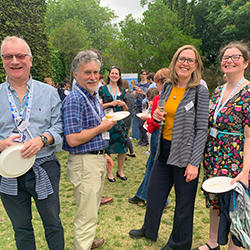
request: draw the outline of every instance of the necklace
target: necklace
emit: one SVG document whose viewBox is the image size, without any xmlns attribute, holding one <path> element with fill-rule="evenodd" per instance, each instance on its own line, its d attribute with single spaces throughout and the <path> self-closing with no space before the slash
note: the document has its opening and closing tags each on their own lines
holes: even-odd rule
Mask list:
<svg viewBox="0 0 250 250">
<path fill-rule="evenodd" d="M 173 84 L 173 89 L 175 93 L 172 94 L 174 94 L 173 99 L 175 100 L 177 95 L 181 92 L 184 91 L 182 90 L 186 88 L 179 88 L 174 85 Z M 175 89 L 180 89 L 178 91 Z"/>
</svg>

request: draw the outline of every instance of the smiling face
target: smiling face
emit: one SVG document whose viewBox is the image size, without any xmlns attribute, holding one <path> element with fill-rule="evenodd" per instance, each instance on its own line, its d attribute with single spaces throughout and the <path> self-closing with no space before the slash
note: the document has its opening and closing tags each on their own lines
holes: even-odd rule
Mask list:
<svg viewBox="0 0 250 250">
<path fill-rule="evenodd" d="M 12 83 L 19 83 L 28 82 L 29 79 L 30 69 L 32 66 L 32 57 L 30 56 L 25 56 L 24 59 L 16 59 L 18 58 L 14 57 L 11 59 L 4 59 L 3 57 L 3 66 L 8 76 L 9 82 Z M 4 44 L 2 51 L 2 54 L 5 55 L 27 54 L 27 50 L 25 44 L 21 42 L 17 41 L 9 41 Z"/>
<path fill-rule="evenodd" d="M 246 69 L 249 63 L 248 61 L 246 62 L 243 57 L 244 56 L 240 56 L 238 60 L 232 60 L 232 58 L 230 58 L 226 61 L 222 61 L 224 60 L 222 58 L 221 64 L 221 68 L 224 74 L 225 73 L 226 75 L 235 74 L 240 74 L 243 76 Z M 232 48 L 227 49 L 223 55 L 223 56 L 242 55 L 241 51 L 237 48 L 234 47 Z"/>
<path fill-rule="evenodd" d="M 99 69 L 97 64 L 96 61 L 93 60 L 89 62 L 84 64 L 83 61 L 81 64 L 78 71 L 78 74 L 75 73 L 77 72 L 73 72 L 73 74 L 77 82 L 80 86 L 86 90 L 92 95 L 97 88 L 99 80 Z"/>
<path fill-rule="evenodd" d="M 119 73 L 119 70 L 115 68 L 111 69 L 111 70 L 109 74 L 110 81 L 113 82 L 117 83 L 118 81 L 121 77 Z"/>
<path fill-rule="evenodd" d="M 179 62 L 179 60 L 177 59 L 175 66 L 176 75 L 177 74 L 179 79 L 190 79 L 193 73 L 197 67 L 197 63 L 192 64 L 194 65 L 189 64 L 187 60 L 186 60 L 183 62 Z M 190 49 L 184 49 L 178 56 L 178 58 L 180 58 L 191 59 L 196 60 L 196 57 L 194 51 Z"/>
</svg>

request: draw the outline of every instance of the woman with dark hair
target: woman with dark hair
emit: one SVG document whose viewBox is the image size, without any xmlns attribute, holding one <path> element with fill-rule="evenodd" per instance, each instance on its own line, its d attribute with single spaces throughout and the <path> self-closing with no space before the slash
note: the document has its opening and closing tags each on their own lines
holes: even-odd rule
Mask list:
<svg viewBox="0 0 250 250">
<path fill-rule="evenodd" d="M 248 46 L 240 42 L 232 42 L 221 49 L 219 58 L 221 63 L 221 70 L 225 75 L 227 80 L 225 84 L 216 88 L 211 99 L 211 105 L 209 119 L 209 124 L 210 132 L 206 143 L 204 161 L 204 181 L 217 176 L 225 176 L 233 178 L 232 184 L 240 180 L 247 188 L 249 185 L 250 158 L 250 92 L 250 82 L 243 77 L 248 75 L 250 55 Z M 223 237 L 221 237 L 222 230 L 218 230 L 220 222 L 221 203 L 222 193 L 221 195 L 204 192 L 206 203 L 206 207 L 210 209 L 210 230 L 208 243 L 195 250 L 209 250 L 207 249 L 219 250 L 221 245 L 225 245 L 227 241 L 223 242 L 223 238 L 228 238 L 227 234 Z M 242 249 L 235 245 L 231 236 L 230 238 L 228 249 L 233 250 Z"/>
<path fill-rule="evenodd" d="M 125 89 L 121 87 L 121 72 L 119 68 L 113 65 L 110 70 L 107 78 L 107 82 L 105 86 L 100 87 L 99 92 L 99 96 L 102 100 L 102 106 L 104 110 L 108 108 L 112 108 L 114 112 L 123 111 L 127 111 L 128 107 L 124 101 L 125 95 Z M 117 159 L 118 163 L 118 169 L 116 175 L 118 177 L 122 180 L 127 180 L 127 177 L 123 174 L 122 169 L 125 161 L 127 149 L 127 135 L 126 128 L 124 120 L 117 121 L 117 124 L 110 129 L 109 132 L 110 137 L 109 144 L 107 151 L 108 154 L 113 154 L 118 153 Z M 111 170 L 108 173 L 108 179 L 111 183 L 116 181 Z"/>
<path fill-rule="evenodd" d="M 209 99 L 208 91 L 204 86 L 200 85 L 202 62 L 199 54 L 195 47 L 191 45 L 185 45 L 177 50 L 169 66 L 169 79 L 163 84 L 160 100 L 166 101 L 162 112 L 156 109 L 153 114 L 154 121 L 163 121 L 166 123 L 160 126 L 159 141 L 154 164 L 151 173 L 147 191 L 147 205 L 144 223 L 141 229 L 137 230 L 130 230 L 129 235 L 133 238 L 138 238 L 145 237 L 155 241 L 157 240 L 161 217 L 168 196 L 173 186 L 175 190 L 176 202 L 173 226 L 172 232 L 167 244 L 161 250 L 190 250 L 192 245 L 193 217 L 195 199 L 198 181 L 199 167 L 203 157 L 203 153 L 207 136 L 208 119 Z"/>
</svg>

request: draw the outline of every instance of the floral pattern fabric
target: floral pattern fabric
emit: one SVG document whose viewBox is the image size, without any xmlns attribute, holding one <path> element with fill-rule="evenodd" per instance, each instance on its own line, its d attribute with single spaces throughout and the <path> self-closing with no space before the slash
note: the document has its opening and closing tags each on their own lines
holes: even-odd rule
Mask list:
<svg viewBox="0 0 250 250">
<path fill-rule="evenodd" d="M 117 124 L 112 127 L 109 131 L 110 135 L 109 145 L 107 149 L 107 153 L 109 154 L 122 153 L 126 153 L 127 151 L 127 130 L 126 125 L 124 120 L 117 121 Z M 103 103 L 113 102 L 113 98 L 108 89 L 107 85 L 103 86 L 99 89 L 99 95 L 101 99 L 102 97 Z M 124 88 L 121 88 L 121 92 L 119 92 L 117 96 L 117 100 L 119 100 L 124 101 L 125 97 L 125 93 L 126 93 Z M 113 107 L 114 112 L 122 111 L 122 107 L 120 106 L 117 106 Z"/>
<path fill-rule="evenodd" d="M 215 176 L 226 176 L 234 178 L 242 171 L 243 165 L 244 127 L 250 127 L 250 86 L 248 85 L 244 87 L 227 102 L 218 115 L 216 121 L 216 126 L 214 123 L 213 116 L 219 101 L 223 86 L 218 87 L 214 92 L 211 100 L 212 102 L 209 118 L 209 128 L 216 127 L 217 130 L 232 133 L 237 133 L 237 135 L 233 135 L 221 133 L 218 133 L 217 137 L 215 138 L 209 135 L 206 143 L 204 159 L 204 181 Z M 210 208 L 211 204 L 215 209 L 220 209 L 220 205 L 218 199 L 218 195 L 205 192 L 204 193 L 206 200 L 206 206 Z"/>
</svg>

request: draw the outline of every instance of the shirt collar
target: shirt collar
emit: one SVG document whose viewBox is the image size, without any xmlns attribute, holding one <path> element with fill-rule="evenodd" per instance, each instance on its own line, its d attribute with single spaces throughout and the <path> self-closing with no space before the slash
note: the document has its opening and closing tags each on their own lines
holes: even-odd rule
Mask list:
<svg viewBox="0 0 250 250">
<path fill-rule="evenodd" d="M 27 90 L 30 90 L 30 87 L 32 83 L 32 77 L 30 74 L 29 81 L 27 83 L 27 87 L 26 85 Z M 12 91 L 13 91 L 13 89 L 8 80 L 8 74 L 6 77 L 7 88 Z"/>
<path fill-rule="evenodd" d="M 94 100 L 97 98 L 95 97 L 97 93 L 95 91 L 93 95 L 91 95 L 88 91 L 83 88 L 77 83 L 76 84 L 78 87 L 89 99 Z"/>
</svg>

